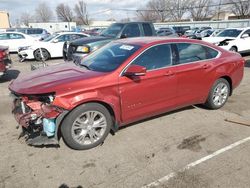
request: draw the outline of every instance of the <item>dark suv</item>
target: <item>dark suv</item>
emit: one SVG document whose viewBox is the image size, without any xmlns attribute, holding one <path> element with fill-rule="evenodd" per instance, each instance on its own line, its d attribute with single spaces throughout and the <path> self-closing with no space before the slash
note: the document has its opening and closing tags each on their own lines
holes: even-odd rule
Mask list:
<svg viewBox="0 0 250 188">
<path fill-rule="evenodd" d="M 71 60 L 78 61 L 92 51 L 93 51 L 99 48 L 112 41 L 117 39 L 133 37 L 148 36 L 155 36 L 156 34 L 155 29 L 152 23 L 146 22 L 130 22 L 126 23 L 115 23 L 113 24 L 102 32 L 99 36 L 95 36 L 82 39 L 80 39 L 70 42 L 65 42 L 63 49 L 63 54 L 64 60 L 71 61 Z"/>
</svg>

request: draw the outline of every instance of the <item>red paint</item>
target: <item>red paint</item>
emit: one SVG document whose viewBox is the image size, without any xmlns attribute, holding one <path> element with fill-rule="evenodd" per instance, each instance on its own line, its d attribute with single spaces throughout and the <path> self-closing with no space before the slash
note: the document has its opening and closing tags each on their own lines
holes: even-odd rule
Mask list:
<svg viewBox="0 0 250 188">
<path fill-rule="evenodd" d="M 90 102 L 96 102 L 105 103 L 113 109 L 116 121 L 121 125 L 125 124 L 170 110 L 193 104 L 204 103 L 213 84 L 219 77 L 228 77 L 232 82 L 232 88 L 237 87 L 243 78 L 244 61 L 239 54 L 226 51 L 216 46 L 200 41 L 181 38 L 177 39 L 171 39 L 156 37 L 148 38 L 130 38 L 119 41 L 124 43 L 141 45 L 142 46 L 133 56 L 128 59 L 114 72 L 108 73 L 95 72 L 83 69 L 73 64 L 67 63 L 35 71 L 27 75 L 20 76 L 13 82 L 9 86 L 10 90 L 23 95 L 39 94 L 55 92 L 56 97 L 52 104 L 70 111 L 80 104 Z M 127 65 L 141 52 L 147 48 L 156 44 L 167 43 L 175 43 L 177 42 L 192 42 L 209 46 L 216 49 L 221 52 L 221 56 L 217 59 L 168 67 L 166 68 L 148 72 L 143 76 L 130 77 L 128 76 L 119 76 Z M 135 69 L 143 71 L 139 67 L 135 67 L 132 71 Z"/>
</svg>

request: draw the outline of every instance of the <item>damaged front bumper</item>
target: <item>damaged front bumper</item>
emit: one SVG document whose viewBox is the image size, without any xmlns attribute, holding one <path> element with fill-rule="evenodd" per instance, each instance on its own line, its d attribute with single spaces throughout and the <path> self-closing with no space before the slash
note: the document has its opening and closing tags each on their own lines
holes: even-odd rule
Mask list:
<svg viewBox="0 0 250 188">
<path fill-rule="evenodd" d="M 22 128 L 22 133 L 21 131 L 20 137 L 24 137 L 27 143 L 27 144 L 35 146 L 50 145 L 58 145 L 58 128 L 62 120 L 68 111 L 58 107 L 52 105 L 53 99 L 53 95 L 43 95 L 25 96 L 14 94 L 12 92 L 11 96 L 13 97 L 13 105 L 12 112 L 15 118 L 18 123 Z"/>
</svg>

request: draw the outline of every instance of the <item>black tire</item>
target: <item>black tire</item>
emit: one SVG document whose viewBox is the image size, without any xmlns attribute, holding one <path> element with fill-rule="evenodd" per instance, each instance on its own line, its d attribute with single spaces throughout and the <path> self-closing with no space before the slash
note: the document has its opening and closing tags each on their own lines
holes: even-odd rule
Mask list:
<svg viewBox="0 0 250 188">
<path fill-rule="evenodd" d="M 227 101 L 231 91 L 230 91 L 231 89 L 229 84 L 227 80 L 223 78 L 221 78 L 217 80 L 216 81 L 213 85 L 209 93 L 207 100 L 205 104 L 206 107 L 210 109 L 218 109 L 224 106 Z M 221 101 L 224 101 L 220 103 L 218 102 L 219 100 L 216 102 L 215 97 L 217 88 L 221 85 L 222 85 L 227 88 L 227 94 L 221 95 L 221 97 L 225 98 Z"/>
<path fill-rule="evenodd" d="M 93 148 L 97 146 L 102 143 L 108 135 L 110 131 L 113 124 L 112 118 L 109 112 L 103 105 L 96 103 L 88 103 L 81 105 L 76 108 L 72 111 L 70 113 L 63 121 L 61 127 L 61 132 L 65 143 L 71 148 L 77 150 L 85 150 Z M 72 131 L 74 123 L 75 122 L 77 121 L 77 118 L 82 117 L 82 114 L 87 113 L 90 111 L 96 111 L 101 114 L 104 115 L 106 122 L 106 128 L 102 136 L 96 142 L 89 144 L 81 144 L 76 140 L 74 138 Z M 90 134 L 89 136 L 87 132 L 83 138 L 85 141 L 86 135 L 88 135 L 90 139 Z M 82 130 L 83 129 L 79 130 L 82 131 Z M 84 131 L 86 131 L 85 128 Z M 80 135 L 82 134 L 81 132 Z"/>
<path fill-rule="evenodd" d="M 45 49 L 43 48 L 41 49 L 43 56 L 44 59 L 43 60 L 45 61 L 49 59 L 50 59 L 50 53 Z M 34 57 L 37 61 L 41 61 L 42 60 L 41 56 L 40 49 L 36 49 L 34 52 Z"/>
<path fill-rule="evenodd" d="M 237 47 L 234 46 L 230 48 L 230 51 L 237 52 L 238 52 Z"/>
</svg>

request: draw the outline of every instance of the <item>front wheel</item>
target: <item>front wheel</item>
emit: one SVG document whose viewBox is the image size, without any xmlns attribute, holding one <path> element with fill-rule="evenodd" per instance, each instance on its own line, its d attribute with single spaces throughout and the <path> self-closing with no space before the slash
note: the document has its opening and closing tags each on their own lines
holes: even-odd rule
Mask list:
<svg viewBox="0 0 250 188">
<path fill-rule="evenodd" d="M 34 53 L 34 58 L 38 61 L 44 60 L 45 61 L 49 59 L 50 58 L 50 54 L 49 53 L 46 49 L 42 48 L 41 50 L 39 49 L 35 50 Z M 42 52 L 42 56 L 41 55 Z M 43 56 L 43 58 L 41 57 Z"/>
<path fill-rule="evenodd" d="M 209 94 L 208 98 L 205 104 L 205 106 L 209 108 L 210 109 L 218 109 L 224 106 L 224 105 L 227 101 L 230 93 L 230 86 L 227 80 L 223 78 L 220 78 L 215 82 L 210 91 Z"/>
<path fill-rule="evenodd" d="M 62 123 L 61 129 L 62 135 L 66 144 L 73 149 L 80 150 L 84 150 L 93 148 L 97 146 L 103 142 L 107 136 L 110 131 L 112 124 L 112 118 L 109 112 L 103 105 L 96 103 L 88 103 L 80 106 L 75 109 L 66 117 Z"/>
</svg>

